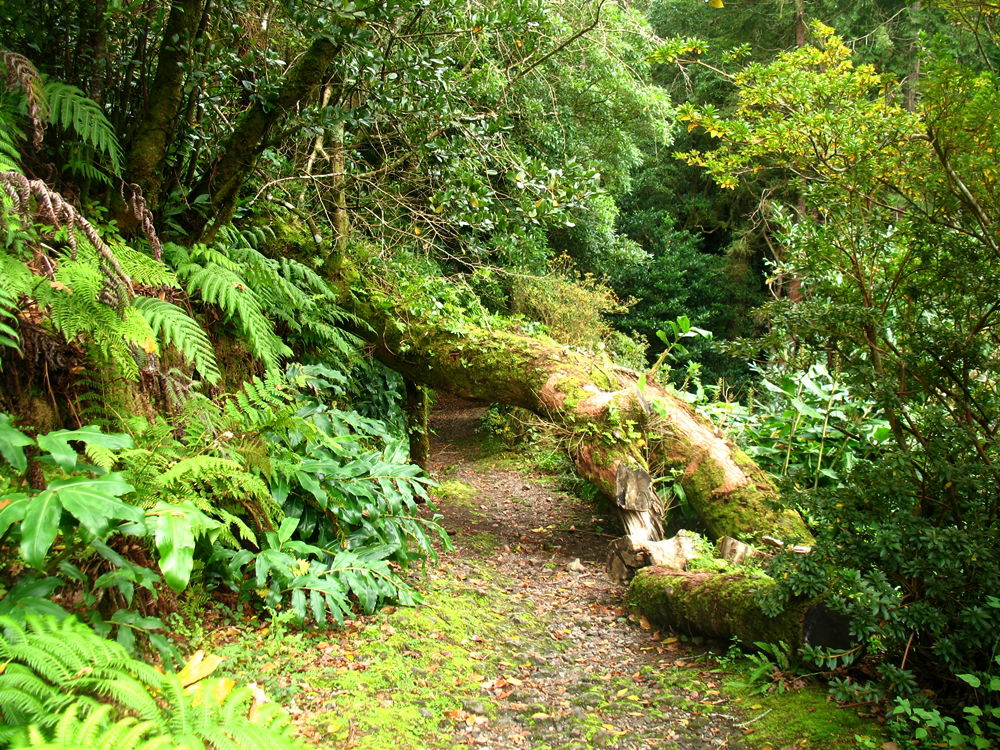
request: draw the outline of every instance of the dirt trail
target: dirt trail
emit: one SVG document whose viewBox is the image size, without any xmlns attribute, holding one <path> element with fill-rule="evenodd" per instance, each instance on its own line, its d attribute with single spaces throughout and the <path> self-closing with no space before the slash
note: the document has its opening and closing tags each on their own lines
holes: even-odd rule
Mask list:
<svg viewBox="0 0 1000 750">
<path fill-rule="evenodd" d="M 438 509 L 456 547 L 428 566 L 410 568 L 408 578 L 423 600 L 417 607 L 387 607 L 370 616 L 357 616 L 334 630 L 290 628 L 286 611 L 245 627 L 223 627 L 208 634 L 205 646 L 224 657 L 228 675 L 240 683 L 254 682 L 288 709 L 300 734 L 310 747 L 360 750 L 533 750 L 754 748 L 768 750 L 854 748 L 858 736 L 877 748 L 878 731 L 868 739 L 870 725 L 832 705 L 818 687 L 762 696 L 726 683 L 717 661 L 669 634 L 659 634 L 630 619 L 622 606 L 623 590 L 604 578 L 604 557 L 608 538 L 595 505 L 557 489 L 552 477 L 527 473 L 525 456 L 488 453 L 476 432 L 484 407 L 444 397 L 434 411 L 433 473 Z"/>
<path fill-rule="evenodd" d="M 544 624 L 546 636 L 510 654 L 511 662 L 522 665 L 517 689 L 492 691 L 500 713 L 495 720 L 465 725 L 455 739 L 475 748 L 683 748 L 741 748 L 748 719 L 728 712 L 715 677 L 682 644 L 633 624 L 622 609 L 622 588 L 607 581 L 603 568 L 608 536 L 596 530 L 604 520 L 596 515 L 592 505 L 552 488 L 544 477 L 525 476 L 518 468 L 484 459 L 475 432 L 485 408 L 471 402 L 445 398 L 432 415 L 432 476 L 443 485 L 439 509 L 456 546 L 452 564 L 487 562 L 510 582 L 505 590 Z"/>
</svg>

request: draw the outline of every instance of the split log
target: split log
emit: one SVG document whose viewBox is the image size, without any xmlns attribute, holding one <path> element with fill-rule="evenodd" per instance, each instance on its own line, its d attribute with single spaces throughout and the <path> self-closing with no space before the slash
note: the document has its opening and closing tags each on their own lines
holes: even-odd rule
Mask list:
<svg viewBox="0 0 1000 750">
<path fill-rule="evenodd" d="M 640 569 L 650 566 L 658 566 L 678 570 L 685 569 L 688 562 L 699 557 L 696 535 L 681 529 L 675 536 L 667 540 L 654 541 L 628 535 L 614 541 L 609 548 L 606 570 L 610 579 L 618 583 L 628 583 Z"/>
<path fill-rule="evenodd" d="M 783 642 L 794 648 L 805 644 L 847 651 L 854 645 L 850 636 L 848 617 L 831 611 L 821 600 L 800 599 L 791 603 L 777 616 L 766 615 L 755 599 L 760 592 L 778 585 L 775 580 L 759 572 L 734 567 L 722 572 L 705 570 L 681 571 L 660 567 L 648 567 L 638 572 L 629 587 L 628 604 L 658 626 L 678 632 L 701 635 L 721 640 L 735 639 L 750 648 L 756 642 L 774 643 Z"/>
<path fill-rule="evenodd" d="M 725 536 L 718 540 L 718 552 L 720 558 L 737 565 L 745 561 L 747 558 L 755 556 L 758 552 L 753 547 L 729 536 Z"/>
<path fill-rule="evenodd" d="M 354 312 L 373 327 L 369 336 L 375 357 L 410 380 L 460 396 L 520 406 L 560 425 L 567 434 L 571 454 L 579 473 L 612 499 L 618 499 L 621 470 L 632 473 L 633 499 L 645 497 L 649 507 L 643 510 L 625 509 L 628 526 L 652 539 L 660 536 L 658 510 L 636 476 L 677 469 L 688 501 L 713 537 L 732 536 L 751 542 L 767 532 L 810 544 L 812 538 L 799 514 L 781 507 L 778 492 L 769 477 L 692 407 L 653 382 L 639 390 L 639 373 L 550 341 L 506 331 L 455 325 L 449 320 L 401 322 L 391 316 L 391 299 L 365 303 L 355 300 Z"/>
</svg>

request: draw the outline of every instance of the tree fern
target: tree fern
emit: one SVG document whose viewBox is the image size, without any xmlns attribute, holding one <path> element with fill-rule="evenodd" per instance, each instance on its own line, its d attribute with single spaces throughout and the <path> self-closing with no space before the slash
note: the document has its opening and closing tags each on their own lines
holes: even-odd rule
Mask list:
<svg viewBox="0 0 1000 750">
<path fill-rule="evenodd" d="M 221 376 L 211 343 L 204 329 L 181 308 L 171 303 L 158 299 L 138 296 L 132 303 L 149 325 L 154 335 L 160 339 L 165 345 L 174 347 L 200 372 L 205 381 L 211 384 L 217 383 Z"/>
<path fill-rule="evenodd" d="M 251 283 L 241 274 L 239 265 L 217 250 L 203 245 L 197 245 L 189 249 L 171 244 L 164 246 L 165 254 L 172 262 L 177 274 L 184 282 L 188 293 L 220 308 L 241 332 L 250 351 L 262 361 L 268 369 L 275 369 L 282 359 L 290 355 L 291 351 L 276 333 L 272 323 L 265 314 L 263 306 Z"/>
<path fill-rule="evenodd" d="M 55 81 L 46 83 L 45 94 L 49 109 L 49 121 L 60 126 L 107 159 L 107 164 L 111 172 L 116 176 L 120 176 L 122 152 L 113 128 L 100 106 L 77 87 Z"/>
</svg>

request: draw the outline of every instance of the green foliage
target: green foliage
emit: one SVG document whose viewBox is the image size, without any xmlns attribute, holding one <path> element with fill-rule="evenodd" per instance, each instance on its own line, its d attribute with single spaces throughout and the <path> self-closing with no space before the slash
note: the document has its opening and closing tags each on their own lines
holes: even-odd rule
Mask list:
<svg viewBox="0 0 1000 750">
<path fill-rule="evenodd" d="M 606 320 L 609 315 L 622 312 L 626 309 L 609 287 L 592 276 L 574 274 L 568 264 L 569 259 L 564 257 L 550 274 L 541 277 L 519 276 L 513 278 L 511 284 L 511 311 L 542 323 L 554 338 L 567 344 L 594 349 L 603 348 L 611 337 L 612 330 Z"/>
<path fill-rule="evenodd" d="M 60 620 L 30 616 L 24 624 L 2 616 L 0 624 L 4 629 L 0 652 L 6 666 L 0 677 L 0 737 L 9 747 L 138 748 L 176 748 L 197 746 L 225 750 L 240 748 L 289 748 L 297 746 L 289 737 L 289 716 L 272 704 L 250 710 L 252 695 L 248 689 L 236 689 L 218 701 L 209 687 L 187 696 L 177 675 L 160 671 L 129 656 L 121 646 L 106 640 L 72 618 Z"/>
<path fill-rule="evenodd" d="M 339 292 L 309 266 L 289 257 L 269 258 L 255 248 L 268 239 L 263 229 L 253 233 L 226 226 L 219 234 L 219 246 L 238 266 L 260 300 L 263 309 L 281 329 L 285 340 L 294 346 L 307 347 L 313 356 L 349 360 L 355 357 L 360 340 L 342 329 L 348 323 L 357 330 L 364 330 L 366 325 L 342 308 Z"/>
<path fill-rule="evenodd" d="M 770 378 L 781 410 L 763 420 L 765 461 L 776 462 L 799 486 L 788 491 L 810 519 L 818 543 L 810 556 L 774 558 L 771 572 L 784 582 L 785 595 L 831 595 L 834 607 L 852 616 L 854 636 L 921 675 L 985 673 L 998 650 L 1000 557 L 996 548 L 998 484 L 996 426 L 1000 412 L 996 383 L 1000 350 L 992 289 L 999 274 L 996 238 L 1000 213 L 992 155 L 1000 146 L 997 109 L 986 103 L 999 86 L 994 72 L 959 62 L 952 51 L 932 46 L 921 69 L 921 97 L 910 109 L 896 82 L 853 60 L 848 47 L 827 27 L 813 26 L 816 43 L 778 56 L 772 64 L 753 64 L 735 78 L 740 102 L 732 118 L 706 108 L 685 110 L 684 116 L 720 140 L 717 150 L 687 152 L 685 159 L 704 166 L 724 188 L 762 171 L 793 178 L 804 205 L 770 209 L 783 259 L 774 272 L 802 280 L 802 300 L 773 302 L 766 310 L 773 332 L 753 347 L 768 350 L 786 375 Z M 947 736 L 947 720 L 931 706 L 912 713 L 928 735 Z"/>
<path fill-rule="evenodd" d="M 85 150 L 71 152 L 65 168 L 87 180 L 111 184 L 111 178 L 93 165 L 92 154 L 96 153 L 104 157 L 108 169 L 113 177 L 121 176 L 122 152 L 113 127 L 99 104 L 88 97 L 77 87 L 56 81 L 49 81 L 45 87 L 45 99 L 49 112 L 49 121 L 76 137 Z"/>
<path fill-rule="evenodd" d="M 15 313 L 17 308 L 17 296 L 6 286 L 6 282 L 0 282 L 0 347 L 9 347 L 20 351 L 20 338 L 17 329 L 17 318 Z"/>
<path fill-rule="evenodd" d="M 190 362 L 208 383 L 213 384 L 217 383 L 221 376 L 211 343 L 204 329 L 182 309 L 167 301 L 145 297 L 137 297 L 133 304 L 143 317 L 154 335 L 167 346 L 172 346 Z"/>
<path fill-rule="evenodd" d="M 6 107 L 0 106 L 0 171 L 21 172 L 20 163 L 21 157 L 19 153 L 17 144 L 22 134 L 12 124 L 10 115 Z"/>
<path fill-rule="evenodd" d="M 165 255 L 185 285 L 189 294 L 221 309 L 227 319 L 235 324 L 250 351 L 270 369 L 278 367 L 280 361 L 292 352 L 277 334 L 272 323 L 265 314 L 263 301 L 244 276 L 241 265 L 222 251 L 203 245 L 186 248 L 169 242 L 165 247 Z"/>
<path fill-rule="evenodd" d="M 434 521 L 418 519 L 416 500 L 427 500 L 426 481 L 418 468 L 405 463 L 405 442 L 387 432 L 381 423 L 330 406 L 321 399 L 325 391 L 341 392 L 339 373 L 317 366 L 294 368 L 290 380 L 273 372 L 251 382 L 222 406 L 194 397 L 185 405 L 185 439 L 179 440 L 168 425 L 138 418 L 127 422 L 133 436 L 105 434 L 95 427 L 57 431 L 31 439 L 12 426 L 5 414 L 0 421 L 0 452 L 20 475 L 28 469 L 25 447 L 36 445 L 52 471 L 46 490 L 35 494 L 12 488 L 0 513 L 0 534 L 19 541 L 21 558 L 29 565 L 83 583 L 86 579 L 76 562 L 97 557 L 111 568 L 93 583 L 93 590 L 112 589 L 130 604 L 137 586 L 153 591 L 158 575 L 125 559 L 113 549 L 116 535 L 139 536 L 155 551 L 159 572 L 169 586 L 179 592 L 189 584 L 193 572 L 207 563 L 215 580 L 248 596 L 261 596 L 269 607 L 290 606 L 301 622 L 309 614 L 320 624 L 330 615 L 340 622 L 355 604 L 368 613 L 387 601 L 413 603 L 413 595 L 389 564 L 406 565 L 415 558 L 434 554 L 428 530 L 444 535 Z M 117 612 L 109 624 L 119 626 L 119 638 L 132 643 L 124 633 L 158 626 L 158 621 L 144 625 Z M 28 609 L 49 594 L 34 589 L 20 593 Z M 85 464 L 77 450 L 80 443 L 95 465 Z M 88 590 L 83 596 L 92 606 L 95 595 Z M 262 547 L 256 556 L 243 546 Z"/>
<path fill-rule="evenodd" d="M 776 476 L 785 477 L 792 483 L 801 487 L 843 485 L 858 460 L 877 458 L 886 447 L 891 435 L 888 423 L 873 403 L 857 397 L 821 364 L 816 363 L 803 372 L 763 374 L 759 382 L 763 389 L 751 394 L 746 408 L 732 403 L 723 416 L 731 432 L 760 465 Z"/>
</svg>

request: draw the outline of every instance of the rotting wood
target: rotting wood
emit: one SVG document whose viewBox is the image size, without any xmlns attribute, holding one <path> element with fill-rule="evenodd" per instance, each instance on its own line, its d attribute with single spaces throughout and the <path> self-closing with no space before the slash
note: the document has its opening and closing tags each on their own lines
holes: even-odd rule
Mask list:
<svg viewBox="0 0 1000 750">
<path fill-rule="evenodd" d="M 671 539 L 655 541 L 627 535 L 616 540 L 610 545 L 607 560 L 606 571 L 610 579 L 619 583 L 628 583 L 640 569 L 650 566 L 659 566 L 679 570 L 684 570 L 688 562 L 699 557 L 697 546 L 697 535 L 682 529 Z"/>
</svg>

